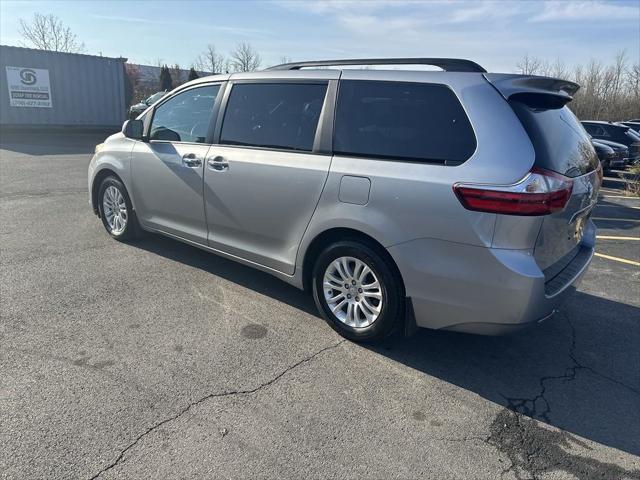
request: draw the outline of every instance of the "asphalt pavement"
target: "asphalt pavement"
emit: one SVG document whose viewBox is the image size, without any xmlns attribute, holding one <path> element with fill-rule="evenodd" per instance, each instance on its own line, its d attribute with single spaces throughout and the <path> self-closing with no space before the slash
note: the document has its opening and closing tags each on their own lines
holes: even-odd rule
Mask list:
<svg viewBox="0 0 640 480">
<path fill-rule="evenodd" d="M 318 317 L 309 296 L 270 276 L 163 237 L 151 235 L 128 245 L 109 238 L 87 204 L 87 166 L 99 135 L 0 135 L 0 478 L 17 479 L 381 478 L 488 479 L 640 479 L 640 200 L 622 196 L 622 183 L 609 178 L 593 216 L 599 227 L 597 254 L 579 290 L 555 317 L 536 328 L 508 337 L 485 337 L 422 330 L 409 339 L 397 336 L 373 347 L 345 342 Z"/>
</svg>

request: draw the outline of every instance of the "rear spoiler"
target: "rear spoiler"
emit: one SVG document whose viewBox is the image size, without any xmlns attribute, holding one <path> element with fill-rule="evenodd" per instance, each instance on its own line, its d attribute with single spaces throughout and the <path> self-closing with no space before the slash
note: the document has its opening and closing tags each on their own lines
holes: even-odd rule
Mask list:
<svg viewBox="0 0 640 480">
<path fill-rule="evenodd" d="M 500 74 L 486 73 L 482 76 L 507 100 L 513 100 L 521 102 L 531 107 L 538 108 L 561 108 L 567 103 L 571 101 L 573 97 L 580 87 L 578 84 L 565 80 L 549 77 L 513 74 Z"/>
</svg>

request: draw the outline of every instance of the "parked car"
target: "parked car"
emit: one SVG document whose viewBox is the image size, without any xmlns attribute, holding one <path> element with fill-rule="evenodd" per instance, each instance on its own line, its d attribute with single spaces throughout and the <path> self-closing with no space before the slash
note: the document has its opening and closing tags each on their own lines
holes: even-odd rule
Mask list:
<svg viewBox="0 0 640 480">
<path fill-rule="evenodd" d="M 150 106 L 164 97 L 167 93 L 167 91 L 162 91 L 154 94 L 136 104 L 132 105 L 129 110 L 129 118 L 134 119 L 146 110 Z"/>
<path fill-rule="evenodd" d="M 484 334 L 506 333 L 548 319 L 579 282 L 594 254 L 595 227 L 590 218 L 602 180 L 602 171 L 590 139 L 566 105 L 580 86 L 564 80 L 516 74 L 491 74 L 472 61 L 455 59 L 372 59 L 287 64 L 264 71 L 201 78 L 180 86 L 97 148 L 88 171 L 90 202 L 109 235 L 118 240 L 131 240 L 139 230 L 156 232 L 264 271 L 311 293 L 322 316 L 339 334 L 356 341 L 376 341 L 396 329 L 413 330 L 415 326 Z M 430 64 L 446 71 L 360 70 L 340 66 Z"/>
<path fill-rule="evenodd" d="M 633 163 L 640 161 L 640 136 L 627 126 L 603 121 L 582 121 L 582 124 L 586 130 L 594 139 L 611 141 L 622 144 L 628 147 L 629 151 L 629 157 L 625 162 L 626 164 Z"/>
<path fill-rule="evenodd" d="M 620 148 L 615 150 L 611 146 L 606 144 L 605 141 L 600 141 L 592 140 L 592 144 L 600 161 L 604 172 L 608 172 L 614 169 L 624 167 L 625 162 L 624 161 L 628 154 L 628 149 L 624 145 L 618 144 Z M 607 142 L 612 144 L 615 142 Z"/>
<path fill-rule="evenodd" d="M 632 122 L 629 121 L 625 122 L 617 122 L 632 129 L 635 133 L 640 134 L 640 122 Z"/>
<path fill-rule="evenodd" d="M 612 169 L 619 168 L 623 168 L 628 161 L 629 157 L 629 149 L 624 145 L 619 143 L 606 140 L 598 139 L 599 140 L 592 139 L 592 143 L 598 143 L 605 146 L 609 147 L 615 151 L 616 155 L 616 160 L 610 164 Z"/>
</svg>

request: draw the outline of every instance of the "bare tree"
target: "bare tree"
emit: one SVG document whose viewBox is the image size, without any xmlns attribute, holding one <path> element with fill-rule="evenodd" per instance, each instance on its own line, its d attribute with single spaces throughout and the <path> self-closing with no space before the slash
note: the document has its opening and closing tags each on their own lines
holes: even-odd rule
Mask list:
<svg viewBox="0 0 640 480">
<path fill-rule="evenodd" d="M 85 49 L 84 43 L 79 42 L 76 35 L 72 33 L 69 27 L 64 26 L 60 19 L 52 14 L 46 15 L 35 13 L 32 20 L 28 22 L 23 19 L 19 19 L 19 25 L 18 30 L 20 34 L 27 42 L 26 46 L 32 46 L 38 49 L 53 51 L 73 53 L 82 53 Z"/>
<path fill-rule="evenodd" d="M 558 58 L 553 64 L 534 57 L 525 56 L 516 66 L 521 73 L 532 74 L 540 74 L 574 81 L 581 86 L 569 106 L 579 119 L 606 120 L 613 121 L 640 117 L 640 64 L 629 65 L 625 51 L 620 51 L 614 58 L 612 63 L 608 64 L 593 59 L 585 65 L 577 65 L 571 70 Z"/>
<path fill-rule="evenodd" d="M 549 76 L 556 78 L 560 78 L 563 79 L 569 77 L 569 71 L 564 62 L 560 58 L 556 58 L 554 63 L 550 69 Z"/>
<path fill-rule="evenodd" d="M 218 73 L 226 73 L 229 69 L 229 63 L 223 55 L 219 54 L 213 44 L 209 44 L 204 52 L 202 53 L 196 58 L 195 65 L 198 70 L 215 74 Z"/>
<path fill-rule="evenodd" d="M 539 73 L 543 67 L 543 62 L 539 58 L 535 57 L 530 57 L 527 53 L 516 65 L 518 73 L 529 75 L 533 75 Z"/>
<path fill-rule="evenodd" d="M 627 73 L 627 83 L 630 87 L 632 94 L 633 101 L 636 105 L 640 105 L 640 63 L 637 63 L 630 67 Z"/>
<path fill-rule="evenodd" d="M 262 61 L 260 56 L 256 50 L 249 44 L 243 42 L 237 46 L 235 50 L 231 54 L 231 64 L 236 72 L 247 72 L 255 70 L 259 68 Z"/>
</svg>

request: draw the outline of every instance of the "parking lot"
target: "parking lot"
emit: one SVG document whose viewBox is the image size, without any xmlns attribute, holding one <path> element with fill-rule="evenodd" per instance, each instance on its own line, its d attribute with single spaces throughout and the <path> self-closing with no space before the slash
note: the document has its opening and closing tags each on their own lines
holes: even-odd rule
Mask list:
<svg viewBox="0 0 640 480">
<path fill-rule="evenodd" d="M 423 330 L 408 339 L 397 336 L 373 347 L 345 342 L 318 317 L 310 297 L 270 276 L 163 237 L 151 235 L 128 245 L 110 239 L 87 203 L 87 165 L 100 135 L 3 135 L 0 156 L 1 347 L 0 352 L 0 477 L 13 479 L 280 478 L 640 479 L 640 200 L 623 196 L 621 182 L 608 178 L 593 217 L 599 228 L 597 254 L 580 288 L 555 317 L 534 329 L 506 337 L 483 337 Z"/>
</svg>

